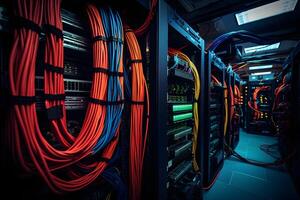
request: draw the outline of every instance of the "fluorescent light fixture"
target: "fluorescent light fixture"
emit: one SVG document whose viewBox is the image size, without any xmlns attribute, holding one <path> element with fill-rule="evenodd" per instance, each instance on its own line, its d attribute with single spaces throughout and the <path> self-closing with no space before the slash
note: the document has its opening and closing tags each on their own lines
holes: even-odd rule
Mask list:
<svg viewBox="0 0 300 200">
<path fill-rule="evenodd" d="M 297 0 L 279 0 L 274 2 L 267 4 L 239 13 L 235 14 L 238 24 L 239 25 L 241 25 L 256 21 L 274 16 L 293 11 L 295 9 L 297 2 Z"/>
<path fill-rule="evenodd" d="M 257 75 L 255 76 L 261 75 L 265 75 L 273 73 L 270 71 L 266 71 L 268 72 L 263 72 L 251 73 L 252 76 L 255 75 L 253 76 Z"/>
<path fill-rule="evenodd" d="M 264 65 L 262 66 L 255 66 L 249 67 L 249 70 L 253 70 L 264 69 L 268 69 L 273 67 L 273 65 Z"/>
<path fill-rule="evenodd" d="M 267 45 L 261 45 L 250 47 L 248 47 L 244 48 L 245 54 L 253 53 L 258 52 L 266 51 L 270 50 L 277 49 L 279 48 L 280 42 L 276 43 Z"/>
</svg>

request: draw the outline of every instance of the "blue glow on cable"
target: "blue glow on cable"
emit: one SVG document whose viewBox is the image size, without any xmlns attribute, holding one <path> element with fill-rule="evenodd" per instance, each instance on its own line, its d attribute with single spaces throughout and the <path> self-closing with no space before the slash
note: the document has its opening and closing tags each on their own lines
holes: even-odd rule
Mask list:
<svg viewBox="0 0 300 200">
<path fill-rule="evenodd" d="M 120 124 L 123 108 L 123 104 L 117 105 L 106 105 L 106 115 L 104 128 L 101 136 L 99 140 L 93 149 L 95 153 L 102 149 L 106 147 L 115 135 L 118 128 Z M 102 20 L 106 37 L 111 39 L 112 37 L 121 39 L 123 42 L 123 31 L 122 22 L 120 17 L 117 12 L 113 10 L 109 8 L 107 9 L 100 9 L 100 13 Z M 123 43 L 113 40 L 108 42 L 109 70 L 113 72 L 118 72 L 119 70 L 123 52 Z M 119 77 L 115 76 L 109 76 L 108 80 L 107 101 L 114 102 L 123 99 L 124 97 L 119 79 Z"/>
</svg>

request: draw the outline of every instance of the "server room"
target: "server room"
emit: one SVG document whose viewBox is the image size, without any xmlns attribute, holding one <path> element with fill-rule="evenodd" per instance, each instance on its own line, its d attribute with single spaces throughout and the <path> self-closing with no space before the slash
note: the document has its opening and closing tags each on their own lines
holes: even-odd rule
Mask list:
<svg viewBox="0 0 300 200">
<path fill-rule="evenodd" d="M 0 161 L 1 199 L 36 200 L 300 200 L 300 2 L 296 0 L 47 0 L 0 0 Z"/>
</svg>

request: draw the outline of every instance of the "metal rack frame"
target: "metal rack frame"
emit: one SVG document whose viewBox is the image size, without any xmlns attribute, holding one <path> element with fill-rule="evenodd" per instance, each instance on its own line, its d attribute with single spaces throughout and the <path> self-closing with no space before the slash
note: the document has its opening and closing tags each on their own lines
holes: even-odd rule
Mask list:
<svg viewBox="0 0 300 200">
<path fill-rule="evenodd" d="M 202 95 L 201 97 L 204 102 L 202 109 L 201 115 L 200 119 L 201 119 L 200 124 L 201 144 L 202 167 L 203 183 L 204 187 L 206 187 L 211 184 L 211 183 L 215 178 L 223 166 L 224 158 L 224 146 L 223 142 L 224 138 L 223 131 L 220 140 L 222 143 L 223 148 L 221 149 L 222 159 L 220 163 L 217 168 L 213 171 L 211 171 L 211 164 L 209 155 L 210 143 L 210 122 L 209 113 L 211 88 L 210 86 L 211 82 L 212 68 L 216 68 L 220 72 L 222 73 L 222 77 L 221 84 L 225 79 L 225 73 L 226 65 L 212 52 L 207 52 L 205 57 L 205 61 L 206 65 L 202 76 L 206 76 L 203 84 L 201 81 L 204 88 L 202 91 Z M 222 121 L 221 126 L 221 130 L 223 130 L 224 113 L 221 114 L 222 117 L 221 120 Z M 224 97 L 222 103 L 221 101 L 221 105 L 224 105 Z"/>
<path fill-rule="evenodd" d="M 200 129 L 199 135 L 203 134 L 203 129 L 201 125 L 205 124 L 203 119 L 205 115 L 204 112 L 206 84 L 207 78 L 206 71 L 204 65 L 204 54 L 205 48 L 204 41 L 195 30 L 190 26 L 170 7 L 167 4 L 164 0 L 159 0 L 157 4 L 157 13 L 150 30 L 150 48 L 152 52 L 150 59 L 153 63 L 153 67 L 150 71 L 150 86 L 151 106 L 152 104 L 150 117 L 151 137 L 149 146 L 152 155 L 151 164 L 153 166 L 153 170 L 150 182 L 155 187 L 151 189 L 150 195 L 144 198 L 151 199 L 167 199 L 167 168 L 168 160 L 166 146 L 167 148 L 167 111 L 167 89 L 168 85 L 167 68 L 168 42 L 168 30 L 170 26 L 177 32 L 198 49 L 200 50 L 200 54 L 196 58 L 195 63 L 199 71 L 201 82 L 201 94 L 199 99 Z M 198 149 L 199 161 L 201 157 L 200 153 L 202 149 Z M 197 143 L 200 144 L 201 137 Z"/>
</svg>

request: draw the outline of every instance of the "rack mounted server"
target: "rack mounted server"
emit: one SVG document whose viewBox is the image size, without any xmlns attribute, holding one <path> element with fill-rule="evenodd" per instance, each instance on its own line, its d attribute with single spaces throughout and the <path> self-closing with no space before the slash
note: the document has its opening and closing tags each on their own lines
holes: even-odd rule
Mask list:
<svg viewBox="0 0 300 200">
<path fill-rule="evenodd" d="M 208 79 L 206 87 L 204 92 L 208 95 L 205 103 L 204 112 L 208 117 L 204 118 L 205 122 L 202 125 L 205 131 L 202 136 L 202 159 L 203 164 L 202 168 L 203 174 L 203 185 L 205 189 L 210 185 L 221 169 L 223 165 L 224 161 L 224 99 L 224 92 L 225 88 L 223 84 L 224 82 L 226 65 L 212 52 L 208 52 L 206 55 L 206 72 Z M 213 82 L 212 76 L 213 76 L 220 82 L 218 83 Z"/>
</svg>

